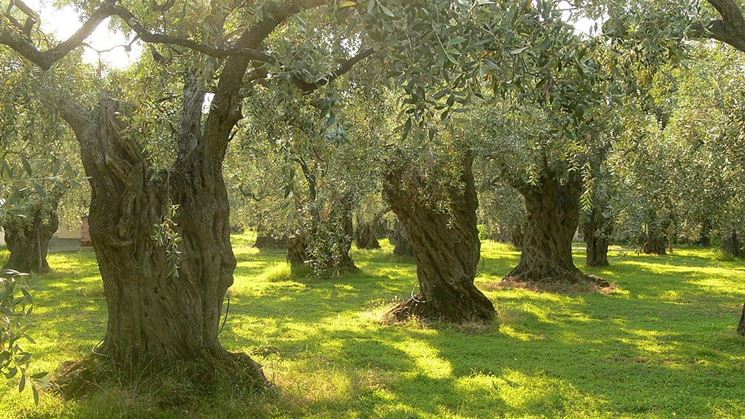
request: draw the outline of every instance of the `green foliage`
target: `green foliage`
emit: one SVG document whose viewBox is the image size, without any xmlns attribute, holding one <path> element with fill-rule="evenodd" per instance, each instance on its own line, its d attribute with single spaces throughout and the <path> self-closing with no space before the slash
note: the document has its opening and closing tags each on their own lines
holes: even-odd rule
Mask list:
<svg viewBox="0 0 745 419">
<path fill-rule="evenodd" d="M 22 215 L 35 207 L 47 212 L 55 210 L 61 197 L 70 189 L 83 190 L 82 168 L 71 130 L 64 124 L 58 114 L 49 106 L 47 94 L 40 86 L 44 83 L 44 76 L 31 66 L 22 62 L 5 51 L 0 51 L 0 96 L 4 98 L 0 103 L 0 179 L 0 224 L 9 220 L 24 222 Z M 86 199 L 67 202 L 62 207 L 65 214 L 75 213 L 75 219 L 80 217 Z M 5 217 L 7 211 L 12 211 L 11 215 L 21 214 L 21 217 Z"/>
<path fill-rule="evenodd" d="M 0 372 L 8 379 L 18 378 L 18 391 L 20 392 L 30 386 L 35 402 L 39 404 L 40 384 L 39 380 L 46 376 L 46 372 L 28 373 L 32 358 L 32 354 L 24 349 L 25 344 L 35 344 L 29 333 L 28 318 L 31 314 L 33 309 L 33 299 L 26 284 L 21 280 L 28 276 L 12 270 L 2 270 L 0 274 Z"/>
<path fill-rule="evenodd" d="M 182 253 L 179 247 L 183 240 L 177 229 L 178 225 L 175 220 L 179 205 L 170 205 L 165 216 L 162 217 L 161 223 L 154 225 L 154 232 L 152 238 L 158 246 L 164 249 L 170 270 L 170 277 L 179 279 L 179 268 L 182 257 Z"/>
</svg>

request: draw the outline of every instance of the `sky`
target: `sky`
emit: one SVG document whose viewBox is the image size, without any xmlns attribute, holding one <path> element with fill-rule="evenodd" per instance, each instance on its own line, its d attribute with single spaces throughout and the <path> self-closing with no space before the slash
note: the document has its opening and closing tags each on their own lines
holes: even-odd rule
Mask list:
<svg viewBox="0 0 745 419">
<path fill-rule="evenodd" d="M 54 35 L 60 41 L 68 38 L 80 27 L 81 23 L 78 15 L 72 7 L 55 8 L 49 0 L 23 0 L 26 4 L 40 14 L 41 29 L 44 33 Z M 83 58 L 84 62 L 96 65 L 100 62 L 111 68 L 124 68 L 136 61 L 142 52 L 142 44 L 138 41 L 133 46 L 131 52 L 126 52 L 124 48 L 119 47 L 111 51 L 99 54 L 90 48 L 84 46 L 84 53 Z M 123 45 L 128 43 L 127 37 L 119 31 L 110 30 L 107 18 L 86 41 L 97 50 L 104 50 L 119 45 Z"/>
</svg>

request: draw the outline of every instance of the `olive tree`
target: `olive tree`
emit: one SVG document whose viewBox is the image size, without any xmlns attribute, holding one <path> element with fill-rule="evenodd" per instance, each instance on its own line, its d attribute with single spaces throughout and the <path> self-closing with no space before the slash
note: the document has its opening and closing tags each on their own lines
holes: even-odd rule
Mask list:
<svg viewBox="0 0 745 419">
<path fill-rule="evenodd" d="M 0 42 L 45 71 L 39 86 L 50 91 L 50 99 L 77 137 L 83 165 L 91 187 L 90 231 L 103 281 L 109 312 L 106 336 L 100 349 L 105 361 L 117 367 L 141 371 L 149 365 L 166 366 L 175 362 L 190 362 L 227 369 L 232 377 L 240 370 L 256 388 L 268 384 L 260 367 L 245 354 L 231 354 L 221 346 L 218 337 L 223 299 L 232 281 L 236 262 L 230 244 L 229 203 L 222 170 L 226 149 L 243 109 L 251 106 L 252 88 L 261 83 L 290 83 L 304 90 L 314 90 L 329 83 L 371 53 L 366 50 L 327 58 L 323 73 L 308 73 L 283 63 L 290 48 L 279 48 L 286 40 L 275 35 L 284 28 L 302 22 L 294 17 L 323 9 L 333 19 L 333 0 L 186 3 L 183 7 L 139 8 L 136 3 L 107 1 L 81 4 L 84 23 L 69 39 L 49 45 L 33 26 L 26 28 L 15 8 L 3 13 L 0 29 Z M 150 53 L 126 75 L 112 77 L 96 98 L 80 100 L 85 94 L 58 82 L 64 76 L 53 67 L 81 44 L 108 17 L 147 44 Z M 156 148 L 147 146 L 156 140 L 170 145 L 169 153 L 160 160 Z M 159 106 L 158 113 L 169 117 L 147 119 Z M 205 110 L 205 96 L 212 92 L 210 106 Z"/>
</svg>

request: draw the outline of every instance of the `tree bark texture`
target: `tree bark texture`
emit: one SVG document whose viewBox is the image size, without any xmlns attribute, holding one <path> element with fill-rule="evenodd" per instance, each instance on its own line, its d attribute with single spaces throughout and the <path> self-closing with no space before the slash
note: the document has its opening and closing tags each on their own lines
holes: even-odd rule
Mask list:
<svg viewBox="0 0 745 419">
<path fill-rule="evenodd" d="M 240 359 L 258 387 L 267 383 L 259 366 L 247 357 L 230 354 L 220 345 L 218 337 L 222 306 L 236 263 L 230 243 L 229 205 L 220 162 L 200 157 L 197 152 L 181 158 L 168 172 L 157 172 L 150 168 L 146 157 L 134 141 L 126 136 L 118 115 L 127 113 L 126 105 L 105 96 L 98 105 L 93 120 L 77 133 L 81 143 L 82 158 L 92 191 L 89 221 L 91 238 L 102 277 L 108 308 L 107 336 L 98 352 L 117 365 L 137 370 L 149 365 L 168 365 L 172 362 L 200 360 L 207 363 Z M 177 244 L 172 240 L 177 236 L 182 241 Z"/>
<path fill-rule="evenodd" d="M 651 224 L 647 226 L 646 238 L 642 246 L 642 252 L 646 254 L 666 255 L 667 253 L 666 247 L 668 243 L 666 235 Z"/>
<path fill-rule="evenodd" d="M 581 191 L 581 183 L 577 178 L 562 184 L 552 172 L 547 169 L 537 186 L 524 183 L 514 185 L 523 196 L 528 216 L 528 223 L 522 245 L 522 251 L 519 263 L 505 278 L 509 280 L 520 282 L 545 283 L 574 283 L 588 278 L 573 264 L 572 251 L 572 241 L 579 223 L 579 198 Z"/>
<path fill-rule="evenodd" d="M 60 197 L 51 192 L 47 197 L 39 198 L 36 202 L 32 202 L 25 214 L 8 214 L 3 225 L 5 233 L 5 239 L 10 255 L 3 269 L 10 269 L 26 273 L 45 273 L 50 271 L 47 256 L 50 240 L 59 227 L 58 207 Z"/>
<path fill-rule="evenodd" d="M 393 309 L 389 314 L 394 320 L 403 320 L 411 317 L 458 323 L 474 321 L 489 321 L 495 317 L 495 309 L 490 300 L 474 286 L 474 280 L 480 255 L 480 244 L 477 227 L 477 210 L 478 204 L 472 171 L 472 156 L 463 161 L 461 179 L 462 187 L 450 187 L 447 192 L 450 214 L 435 208 L 430 200 L 426 200 L 420 195 L 418 185 L 426 181 L 417 174 L 414 168 L 408 167 L 392 169 L 388 174 L 384 186 L 384 193 L 394 212 L 406 230 L 416 258 L 419 293 Z"/>
<path fill-rule="evenodd" d="M 738 334 L 742 336 L 745 336 L 745 304 L 743 304 L 742 314 L 741 315 L 737 330 Z"/>
</svg>

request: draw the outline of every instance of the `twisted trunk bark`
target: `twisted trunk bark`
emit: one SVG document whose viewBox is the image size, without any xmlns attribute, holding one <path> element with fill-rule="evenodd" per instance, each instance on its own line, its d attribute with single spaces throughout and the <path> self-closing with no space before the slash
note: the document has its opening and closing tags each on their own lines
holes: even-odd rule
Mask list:
<svg viewBox="0 0 745 419">
<path fill-rule="evenodd" d="M 480 255 L 480 244 L 477 227 L 477 210 L 478 204 L 472 171 L 472 158 L 468 157 L 463 163 L 461 179 L 463 188 L 452 187 L 447 191 L 450 213 L 445 213 L 434 207 L 430 201 L 421 198 L 417 183 L 426 181 L 407 171 L 399 169 L 389 172 L 384 187 L 384 191 L 392 209 L 407 231 L 416 258 L 419 293 L 390 311 L 389 315 L 397 321 L 413 317 L 457 323 L 473 321 L 488 321 L 494 318 L 495 310 L 490 300 L 475 287 L 474 280 Z"/>
<path fill-rule="evenodd" d="M 245 355 L 228 353 L 221 345 L 218 339 L 222 308 L 227 289 L 233 282 L 232 274 L 236 264 L 230 242 L 229 203 L 219 160 L 205 158 L 198 150 L 182 154 L 170 170 L 159 172 L 150 167 L 141 147 L 128 137 L 120 119 L 129 110 L 118 101 L 104 97 L 86 122 L 74 126 L 80 143 L 82 160 L 92 191 L 89 218 L 91 239 L 96 254 L 108 308 L 107 334 L 96 353 L 103 355 L 105 361 L 125 370 L 139 372 L 167 369 L 178 363 L 202 366 L 201 384 L 214 379 L 219 368 L 227 368 L 232 375 L 241 370 L 242 381 L 261 389 L 269 385 L 259 365 Z M 82 364 L 61 372 L 61 384 L 69 394 L 82 390 L 75 368 L 86 369 Z"/>
<path fill-rule="evenodd" d="M 528 215 L 528 223 L 522 245 L 522 251 L 519 263 L 505 278 L 510 281 L 540 283 L 575 283 L 588 278 L 574 265 L 572 257 L 572 241 L 579 223 L 579 210 L 580 182 L 576 180 L 563 184 L 550 172 L 542 176 L 538 185 L 519 184 L 518 190 L 523 195 Z"/>
<path fill-rule="evenodd" d="M 57 211 L 59 203 L 59 197 L 49 195 L 43 201 L 32 203 L 28 211 L 22 215 L 7 215 L 3 226 L 6 244 L 10 253 L 9 258 L 2 269 L 10 269 L 26 273 L 45 273 L 50 271 L 47 256 L 50 240 L 59 227 L 59 219 Z"/>
</svg>

